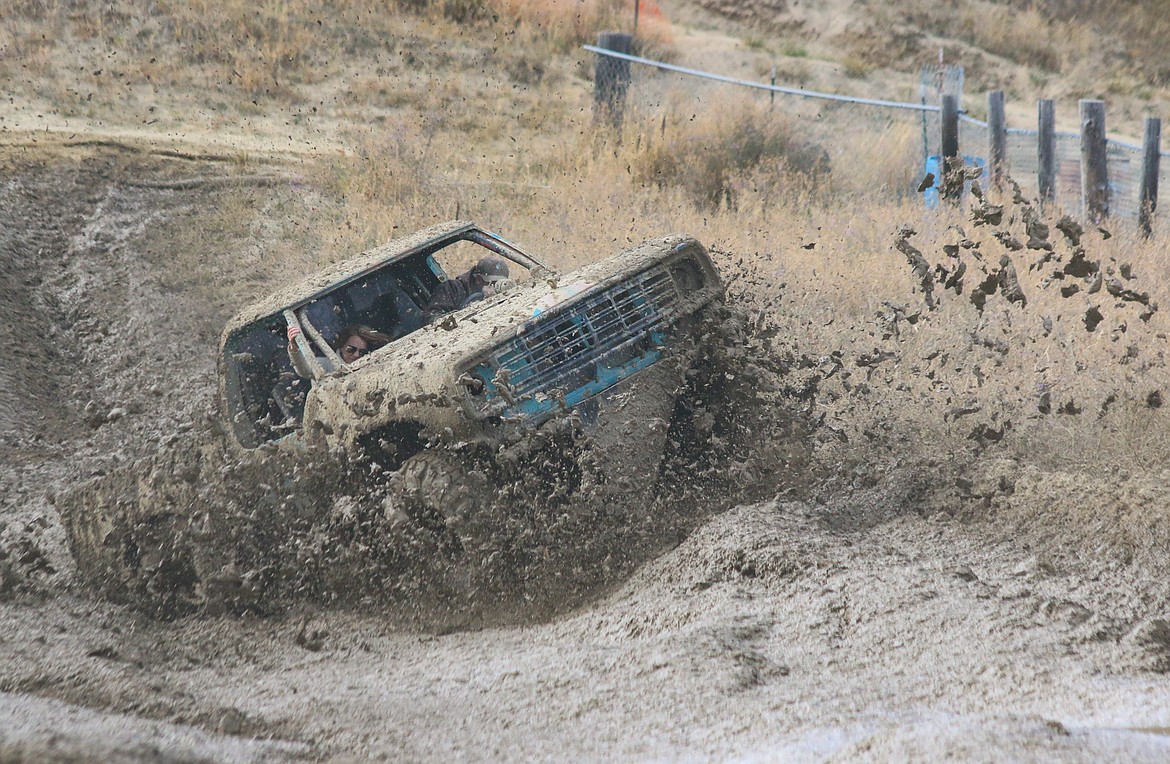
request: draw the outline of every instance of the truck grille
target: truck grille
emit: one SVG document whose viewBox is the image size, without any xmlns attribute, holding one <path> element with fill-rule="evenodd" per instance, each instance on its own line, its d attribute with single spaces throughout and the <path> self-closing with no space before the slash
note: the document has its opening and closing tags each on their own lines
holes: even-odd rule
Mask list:
<svg viewBox="0 0 1170 764">
<path fill-rule="evenodd" d="M 605 371 L 621 367 L 656 350 L 660 331 L 675 318 L 680 297 L 674 282 L 666 268 L 659 266 L 534 323 L 496 350 L 488 360 L 476 367 L 475 372 L 486 384 L 488 399 L 497 398 L 499 386 L 507 386 L 506 396 L 518 401 L 554 391 L 569 392 L 588 384 L 601 382 Z"/>
</svg>

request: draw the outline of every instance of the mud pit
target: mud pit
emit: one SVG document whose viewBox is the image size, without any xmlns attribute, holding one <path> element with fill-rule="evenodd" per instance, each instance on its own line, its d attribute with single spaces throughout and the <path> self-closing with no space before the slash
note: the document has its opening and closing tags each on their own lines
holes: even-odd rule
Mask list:
<svg viewBox="0 0 1170 764">
<path fill-rule="evenodd" d="M 218 163 L 107 148 L 75 147 L 54 152 L 10 151 L 0 198 L 0 295 L 11 308 L 0 330 L 12 351 L 3 368 L 0 566 L 0 758 L 126 760 L 505 759 L 771 758 L 797 761 L 919 759 L 1165 760 L 1170 753 L 1170 612 L 1168 494 L 1162 469 L 1138 452 L 1118 471 L 1126 446 L 1109 440 L 1121 417 L 1145 417 L 1154 433 L 1164 416 L 1149 396 L 1166 389 L 1157 354 L 1160 313 L 1143 322 L 1140 307 L 1124 300 L 1067 306 L 1067 323 L 1022 274 L 1036 314 L 1000 304 L 994 290 L 976 318 L 967 293 L 915 318 L 909 299 L 824 345 L 828 337 L 797 328 L 780 348 L 793 362 L 786 395 L 812 406 L 814 459 L 805 483 L 785 485 L 783 495 L 713 516 L 678 544 L 577 606 L 554 616 L 512 608 L 505 623 L 445 621 L 445 629 L 396 607 L 357 607 L 294 599 L 268 612 L 219 615 L 204 611 L 166 622 L 95 597 L 75 573 L 53 500 L 69 486 L 198 434 L 214 388 L 215 335 L 235 305 L 206 303 L 193 268 L 174 256 L 183 230 L 205 205 L 228 202 L 264 207 L 294 192 L 281 185 L 186 184 L 173 181 L 231 172 Z M 1019 394 L 1030 406 L 1010 403 L 1011 377 L 995 370 L 1036 364 L 1017 334 L 1066 340 L 1072 366 L 1089 307 L 1099 310 L 1106 330 L 1123 322 L 1148 352 L 1121 377 L 1094 373 Z M 960 322 L 980 321 L 965 353 L 956 352 L 937 314 Z M 798 306 L 780 301 L 779 318 L 799 327 Z M 988 382 L 964 388 L 958 380 L 974 367 Z M 272 232 L 253 229 L 249 246 L 262 251 Z M 1073 427 L 1077 409 L 1091 411 L 1092 426 Z M 257 283 L 245 277 L 237 288 L 242 300 Z"/>
</svg>

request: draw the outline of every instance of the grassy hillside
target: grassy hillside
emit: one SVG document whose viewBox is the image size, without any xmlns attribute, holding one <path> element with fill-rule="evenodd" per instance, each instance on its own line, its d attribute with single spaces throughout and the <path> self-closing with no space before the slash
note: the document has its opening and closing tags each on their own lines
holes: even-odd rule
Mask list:
<svg viewBox="0 0 1170 764">
<path fill-rule="evenodd" d="M 228 311 L 267 286 L 429 222 L 460 216 L 480 220 L 565 268 L 667 231 L 689 231 L 715 249 L 735 295 L 781 322 L 792 362 L 830 388 L 842 379 L 829 371 L 833 353 L 867 383 L 851 382 L 822 399 L 824 422 L 839 417 L 857 446 L 877 437 L 972 447 L 1001 440 L 1024 455 L 1046 440 L 1067 444 L 1061 454 L 1080 459 L 1079 441 L 1113 465 L 1133 460 L 1133 427 L 1154 446 L 1164 438 L 1159 409 L 1165 377 L 1163 314 L 1144 307 L 1169 304 L 1158 247 L 1126 230 L 1085 232 L 1084 242 L 1061 239 L 1052 227 L 1061 211 L 1047 213 L 1054 250 L 1013 249 L 1008 240 L 1027 241 L 1032 211 L 1007 199 L 1002 225 L 981 225 L 962 209 L 927 215 L 914 192 L 920 126 L 875 118 L 827 130 L 817 108 L 702 90 L 662 77 L 644 79 L 654 97 L 632 106 L 622 136 L 597 128 L 591 112 L 593 57 L 578 45 L 633 19 L 623 2 L 417 1 L 344 0 L 323 11 L 307 2 L 176 3 L 117 0 L 104 4 L 21 2 L 0 17 L 0 69 L 12 88 L 0 111 L 8 155 L 107 139 L 141 152 L 213 158 L 238 185 L 210 206 L 161 222 L 159 253 L 175 262 L 173 288 L 193 290 Z M 886 97 L 905 95 L 940 44 L 969 69 L 969 83 L 1015 87 L 1014 103 L 1035 95 L 1104 95 L 1125 114 L 1155 107 L 1165 95 L 1156 73 L 1138 72 L 1121 57 L 1092 58 L 1130 33 L 1129 44 L 1157 46 L 1160 23 L 1141 24 L 1141 5 L 1110 16 L 1102 5 L 1081 16 L 979 2 L 851 4 L 832 0 L 806 5 L 771 1 L 745 4 L 641 3 L 649 51 L 678 61 L 761 78 L 771 65 L 818 88 Z M 1005 256 L 1019 276 L 1027 305 L 993 294 L 979 310 L 969 299 L 976 285 L 1006 278 Z M 928 305 L 921 273 L 896 246 L 898 225 L 909 225 L 939 294 Z M 1060 271 L 1076 257 L 1097 264 L 1085 283 Z M 961 261 L 969 274 L 964 289 L 942 287 Z M 1136 305 L 1102 287 L 1114 281 L 1147 301 Z M 1132 84 L 1115 95 L 1090 87 L 1115 80 Z M 891 352 L 897 366 L 867 365 Z M 275 178 L 284 191 L 255 193 Z M 180 162 L 164 171 L 190 181 Z M 1146 463 L 1161 451 L 1152 446 L 1137 459 Z M 976 245 L 953 255 L 957 238 Z M 955 408 L 984 412 L 952 417 Z"/>
<path fill-rule="evenodd" d="M 18 0 L 0 14 L 0 68 L 10 96 L 0 111 L 4 133 L 44 130 L 122 135 L 135 140 L 188 142 L 236 156 L 327 158 L 345 196 L 354 190 L 378 203 L 404 204 L 418 191 L 439 218 L 467 212 L 494 214 L 483 197 L 508 197 L 507 208 L 590 173 L 626 172 L 644 203 L 641 185 L 671 186 L 702 208 L 759 185 L 760 167 L 772 178 L 779 164 L 808 171 L 812 145 L 825 144 L 828 128 L 814 124 L 823 107 L 782 98 L 779 107 L 800 120 L 782 125 L 774 114 L 755 114 L 746 94 L 660 77 L 649 110 L 635 113 L 630 138 L 647 152 L 599 150 L 590 115 L 593 57 L 579 48 L 605 29 L 629 29 L 634 19 L 630 0 L 341 0 L 327 9 L 297 0 L 256 3 L 123 0 L 101 3 Z M 874 3 L 699 0 L 661 3 L 640 1 L 639 40 L 650 55 L 762 81 L 775 65 L 779 83 L 878 98 L 917 100 L 917 70 L 939 58 L 966 67 L 966 108 L 980 117 L 987 89 L 1006 90 L 1011 124 L 1033 126 L 1036 97 L 1056 98 L 1062 126 L 1075 126 L 1076 98 L 1105 97 L 1112 132 L 1139 136 L 1141 116 L 1161 113 L 1170 102 L 1156 54 L 1169 32 L 1151 3 L 996 3 L 973 0 Z M 856 193 L 879 186 L 902 189 L 911 184 L 920 126 L 907 122 L 892 130 L 888 114 L 857 114 L 848 118 L 875 121 L 849 141 L 866 149 L 842 158 L 845 149 L 826 144 L 834 171 L 797 184 L 803 191 Z M 700 169 L 686 155 L 701 145 L 705 158 Z M 770 205 L 787 180 L 763 189 Z M 705 114 L 707 124 L 696 130 L 691 118 Z M 394 158 L 373 169 L 369 157 Z M 699 88 L 702 109 L 688 101 Z M 739 138 L 748 122 L 751 140 Z"/>
<path fill-rule="evenodd" d="M 849 78 L 896 79 L 897 74 L 916 75 L 921 65 L 937 61 L 941 52 L 947 62 L 965 67 L 968 93 L 979 94 L 992 89 L 1004 89 L 1010 101 L 1024 101 L 1030 109 L 1036 98 L 1055 98 L 1073 107 L 1077 98 L 1105 98 L 1111 105 L 1115 126 L 1134 134 L 1133 123 L 1145 113 L 1160 115 L 1166 111 L 1170 72 L 1161 55 L 1170 40 L 1165 4 L 1159 2 L 1088 0 L 1037 3 L 1026 0 L 902 0 L 861 3 L 827 0 L 808 2 L 699 0 L 699 4 L 717 16 L 735 20 L 735 28 L 751 43 L 787 57 L 796 56 L 839 63 Z"/>
</svg>

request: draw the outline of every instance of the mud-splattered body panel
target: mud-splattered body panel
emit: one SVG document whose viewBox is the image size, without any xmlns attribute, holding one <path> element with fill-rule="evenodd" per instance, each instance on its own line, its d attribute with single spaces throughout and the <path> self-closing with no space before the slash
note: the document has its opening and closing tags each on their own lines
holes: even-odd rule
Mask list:
<svg viewBox="0 0 1170 764">
<path fill-rule="evenodd" d="M 406 431 L 416 440 L 498 439 L 508 432 L 537 426 L 550 417 L 581 405 L 659 362 L 688 317 L 722 296 L 722 285 L 702 245 L 686 236 L 659 238 L 561 277 L 535 263 L 527 281 L 419 327 L 340 371 L 317 378 L 304 399 L 303 418 L 284 430 L 277 424 L 268 438 L 298 448 L 301 440 L 352 449 L 364 439 L 385 430 L 393 440 Z M 250 308 L 225 332 L 226 410 L 232 412 L 231 342 L 243 329 L 272 322 L 282 309 L 300 307 L 303 316 L 331 297 L 316 278 L 300 294 L 301 303 L 277 304 L 267 300 L 261 308 Z M 377 249 L 387 263 L 399 266 L 413 252 L 426 254 L 435 237 Z M 356 259 L 354 269 L 366 276 L 379 270 L 367 255 Z M 477 229 L 453 226 L 440 237 Z M 339 284 L 349 284 L 353 277 L 334 272 Z M 296 290 L 287 290 L 284 299 L 298 297 Z M 250 414 L 237 405 L 236 418 Z"/>
</svg>

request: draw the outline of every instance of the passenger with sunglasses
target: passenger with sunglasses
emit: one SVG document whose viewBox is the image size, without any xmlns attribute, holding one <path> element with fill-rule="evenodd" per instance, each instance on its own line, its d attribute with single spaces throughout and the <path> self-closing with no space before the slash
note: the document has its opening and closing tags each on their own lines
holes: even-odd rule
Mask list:
<svg viewBox="0 0 1170 764">
<path fill-rule="evenodd" d="M 383 333 L 361 324 L 346 326 L 338 335 L 338 339 L 332 346 L 345 365 L 353 364 L 361 358 L 389 343 L 394 338 Z M 288 329 L 288 355 L 298 375 L 307 379 L 312 379 L 310 364 L 303 358 L 295 339 L 300 333 L 299 327 L 291 325 Z M 336 370 L 329 359 L 318 355 L 317 360 L 327 373 Z"/>
</svg>

